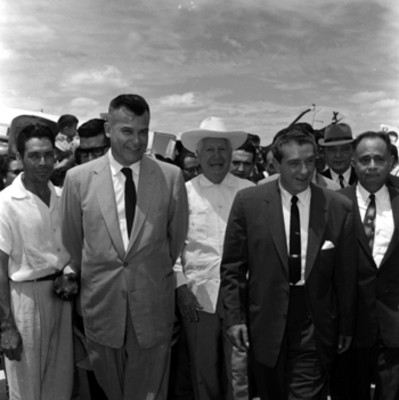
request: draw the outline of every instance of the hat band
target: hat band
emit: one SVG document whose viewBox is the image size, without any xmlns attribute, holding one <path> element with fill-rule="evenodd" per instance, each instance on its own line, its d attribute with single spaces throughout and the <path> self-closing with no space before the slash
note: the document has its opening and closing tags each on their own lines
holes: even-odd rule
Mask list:
<svg viewBox="0 0 399 400">
<path fill-rule="evenodd" d="M 340 141 L 345 140 L 354 140 L 352 139 L 354 138 L 350 137 L 344 136 L 346 137 L 337 137 L 324 139 L 324 143 Z"/>
</svg>

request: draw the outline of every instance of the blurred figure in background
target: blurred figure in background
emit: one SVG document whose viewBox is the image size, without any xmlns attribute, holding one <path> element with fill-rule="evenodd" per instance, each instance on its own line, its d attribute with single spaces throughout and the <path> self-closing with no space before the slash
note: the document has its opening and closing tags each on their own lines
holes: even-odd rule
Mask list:
<svg viewBox="0 0 399 400">
<path fill-rule="evenodd" d="M 256 149 L 254 145 L 247 141 L 241 146 L 232 152 L 232 157 L 230 167 L 230 172 L 234 175 L 240 178 L 245 179 L 251 180 L 251 176 L 252 176 L 256 158 Z"/>
<path fill-rule="evenodd" d="M 195 154 L 184 149 L 177 157 L 177 165 L 181 168 L 184 178 L 186 182 L 192 179 L 201 173 L 201 167 L 197 158 Z"/>
</svg>

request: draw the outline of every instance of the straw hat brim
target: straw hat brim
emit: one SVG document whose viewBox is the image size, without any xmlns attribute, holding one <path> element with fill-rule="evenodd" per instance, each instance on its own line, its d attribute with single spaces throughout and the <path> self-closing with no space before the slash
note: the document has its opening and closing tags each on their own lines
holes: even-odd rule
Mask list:
<svg viewBox="0 0 399 400">
<path fill-rule="evenodd" d="M 182 133 L 180 139 L 184 147 L 195 154 L 199 141 L 205 138 L 217 138 L 226 139 L 230 141 L 233 150 L 243 145 L 247 138 L 247 133 L 242 131 L 215 131 L 203 129 L 194 130 L 188 131 Z"/>
</svg>

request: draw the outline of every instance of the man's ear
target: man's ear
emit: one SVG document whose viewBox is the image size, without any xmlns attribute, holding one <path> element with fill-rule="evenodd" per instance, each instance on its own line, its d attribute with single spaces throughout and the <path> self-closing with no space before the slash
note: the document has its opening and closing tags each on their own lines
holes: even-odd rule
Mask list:
<svg viewBox="0 0 399 400">
<path fill-rule="evenodd" d="M 18 151 L 16 154 L 16 160 L 20 163 L 22 163 L 23 157 Z"/>
<path fill-rule="evenodd" d="M 106 137 L 109 138 L 110 138 L 111 128 L 110 124 L 107 120 L 104 124 L 104 128 Z"/>
<path fill-rule="evenodd" d="M 273 160 L 273 164 L 275 168 L 277 173 L 280 173 L 280 164 L 274 157 Z"/>
</svg>

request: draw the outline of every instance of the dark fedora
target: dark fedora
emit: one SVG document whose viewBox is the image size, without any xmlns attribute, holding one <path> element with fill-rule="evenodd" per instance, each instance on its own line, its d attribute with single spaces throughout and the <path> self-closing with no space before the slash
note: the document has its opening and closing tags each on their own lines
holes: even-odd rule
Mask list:
<svg viewBox="0 0 399 400">
<path fill-rule="evenodd" d="M 332 124 L 326 127 L 324 134 L 324 138 L 319 140 L 319 146 L 333 146 L 349 144 L 353 142 L 353 138 L 352 133 L 350 126 L 344 123 L 338 123 L 336 124 Z"/>
</svg>

